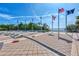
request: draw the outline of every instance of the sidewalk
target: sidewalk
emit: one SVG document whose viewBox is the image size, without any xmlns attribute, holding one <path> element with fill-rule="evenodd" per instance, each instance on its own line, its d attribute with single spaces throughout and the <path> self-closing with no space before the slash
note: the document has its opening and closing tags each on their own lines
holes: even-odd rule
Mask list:
<svg viewBox="0 0 79 59">
<path fill-rule="evenodd" d="M 42 35 L 34 37 L 28 36 L 30 37 L 48 46 L 66 55 L 69 56 L 71 55 L 71 47 L 72 43 L 68 43 L 60 39 L 59 41 L 57 35 L 57 34 L 50 36 L 47 34 L 43 34 L 45 35 Z"/>
<path fill-rule="evenodd" d="M 42 46 L 28 39 L 24 38 L 19 38 L 20 41 L 19 42 L 15 43 L 10 43 L 4 44 L 1 50 L 0 51 L 0 56 L 32 56 L 30 55 L 35 56 L 55 56 L 55 54 L 50 51 Z M 22 40 L 22 39 L 23 39 L 24 40 Z M 21 39 L 21 40 L 20 40 L 20 39 Z"/>
<path fill-rule="evenodd" d="M 79 56 L 79 41 L 76 39 L 79 39 L 79 33 L 75 34 L 77 33 L 73 33 L 73 37 L 72 42 L 73 40 L 72 44 L 72 48 L 71 55 L 74 56 Z"/>
</svg>

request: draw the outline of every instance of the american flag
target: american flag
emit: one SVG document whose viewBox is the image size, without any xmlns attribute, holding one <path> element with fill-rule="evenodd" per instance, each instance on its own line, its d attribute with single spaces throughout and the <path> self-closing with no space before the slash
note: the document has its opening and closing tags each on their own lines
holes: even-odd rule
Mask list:
<svg viewBox="0 0 79 59">
<path fill-rule="evenodd" d="M 57 17 L 52 15 L 52 20 L 55 20 L 56 18 Z"/>
<path fill-rule="evenodd" d="M 64 8 L 62 8 L 58 10 L 59 13 L 63 13 L 64 12 Z"/>
</svg>

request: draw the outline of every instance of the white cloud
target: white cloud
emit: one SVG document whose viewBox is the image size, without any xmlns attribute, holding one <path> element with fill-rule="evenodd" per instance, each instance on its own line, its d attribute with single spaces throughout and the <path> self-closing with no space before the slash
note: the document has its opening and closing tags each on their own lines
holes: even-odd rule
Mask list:
<svg viewBox="0 0 79 59">
<path fill-rule="evenodd" d="M 10 11 L 6 8 L 4 7 L 1 8 L 0 6 L 0 11 L 3 13 L 0 13 L 0 17 L 7 19 L 9 19 L 13 16 L 6 14 L 4 14 Z"/>
<path fill-rule="evenodd" d="M 12 16 L 5 14 L 0 13 L 0 17 L 7 19 L 13 18 L 12 17 Z"/>
<path fill-rule="evenodd" d="M 4 14 L 0 13 L 0 17 L 2 17 L 6 19 L 10 19 L 17 18 L 23 18 L 30 17 L 28 18 L 33 17 L 37 17 L 39 19 L 40 16 L 16 16 L 14 17 L 10 15 L 6 14 Z M 58 16 L 58 13 L 52 13 L 54 14 L 42 15 L 43 17 L 52 16 L 50 15 Z M 60 15 L 61 18 L 64 18 L 64 15 Z"/>
</svg>

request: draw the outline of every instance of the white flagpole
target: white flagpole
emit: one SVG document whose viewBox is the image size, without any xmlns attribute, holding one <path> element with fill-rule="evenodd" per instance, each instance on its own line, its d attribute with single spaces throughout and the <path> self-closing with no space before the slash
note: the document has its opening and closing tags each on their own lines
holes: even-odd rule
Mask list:
<svg viewBox="0 0 79 59">
<path fill-rule="evenodd" d="M 41 26 L 41 33 L 42 31 L 42 18 L 40 18 Z"/>
<path fill-rule="evenodd" d="M 59 30 L 60 32 L 59 25 L 59 7 L 58 10 L 58 41 L 59 39 L 59 33 L 60 35 Z"/>
<path fill-rule="evenodd" d="M 52 20 L 52 34 L 53 32 L 53 18 Z"/>
<path fill-rule="evenodd" d="M 41 33 L 42 31 L 42 17 L 41 19 Z"/>
<path fill-rule="evenodd" d="M 17 18 L 17 32 L 19 29 L 19 22 Z"/>
<path fill-rule="evenodd" d="M 9 31 L 9 19 L 8 21 L 8 25 L 7 34 Z"/>
<path fill-rule="evenodd" d="M 67 10 L 66 12 L 65 22 L 66 28 L 66 35 L 67 33 Z"/>
<path fill-rule="evenodd" d="M 33 17 L 32 19 L 32 33 L 33 31 Z"/>
<path fill-rule="evenodd" d="M 9 19 L 8 21 L 8 32 L 9 30 Z"/>
<path fill-rule="evenodd" d="M 26 30 L 26 18 L 25 20 L 25 32 Z"/>
</svg>

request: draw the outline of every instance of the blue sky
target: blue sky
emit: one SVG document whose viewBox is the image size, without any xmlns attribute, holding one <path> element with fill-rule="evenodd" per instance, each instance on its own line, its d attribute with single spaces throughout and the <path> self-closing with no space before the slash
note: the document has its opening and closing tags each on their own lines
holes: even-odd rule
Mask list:
<svg viewBox="0 0 79 59">
<path fill-rule="evenodd" d="M 54 22 L 54 28 L 57 28 L 58 26 L 58 17 L 57 19 L 58 13 L 57 12 L 58 8 L 64 8 L 65 11 L 64 12 L 64 13 L 60 14 L 60 28 L 65 28 L 65 12 L 67 10 L 69 10 L 75 8 L 75 10 L 74 14 L 68 15 L 68 24 L 74 24 L 76 20 L 76 16 L 78 16 L 79 14 L 79 4 L 75 3 L 77 4 L 73 3 L 68 3 L 70 4 L 64 3 L 50 3 L 52 4 L 44 3 L 45 4 L 37 3 L 0 3 L 0 24 L 9 24 L 7 23 L 11 24 L 9 23 L 16 24 L 17 23 L 16 20 L 19 19 L 19 22 L 23 22 L 23 24 L 25 19 L 26 19 L 28 24 L 30 22 L 33 17 L 34 19 L 33 23 L 34 21 L 36 23 L 40 22 L 40 20 L 39 16 L 43 16 L 43 20 L 42 18 L 43 22 L 43 23 L 47 23 L 50 27 L 51 29 L 52 21 L 51 23 L 52 20 L 51 15 L 57 16 L 56 17 L 56 18 Z"/>
</svg>

